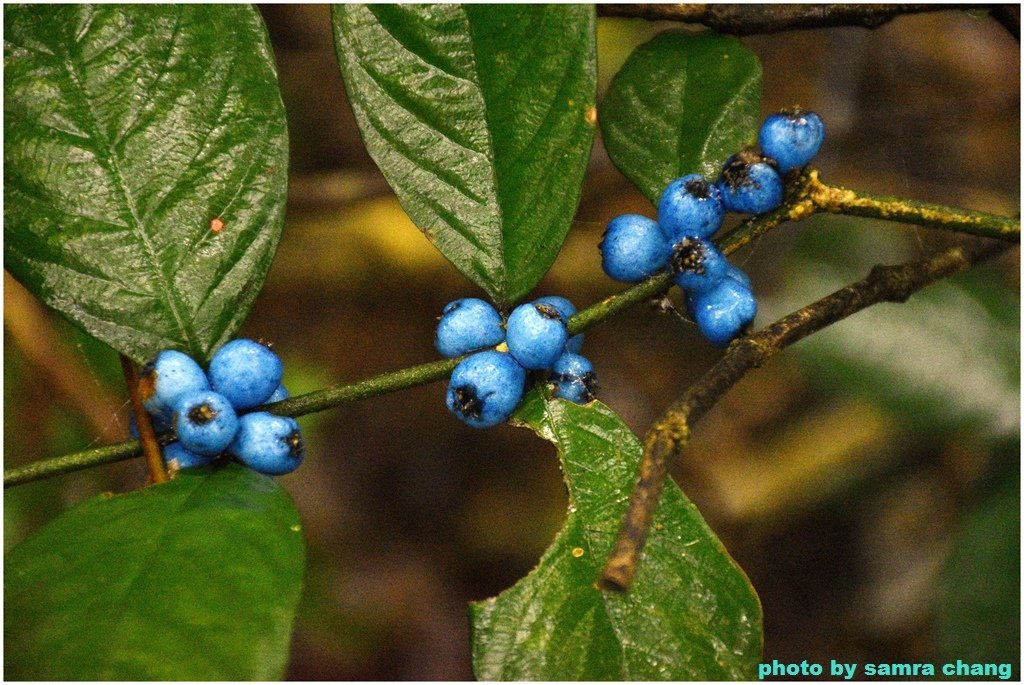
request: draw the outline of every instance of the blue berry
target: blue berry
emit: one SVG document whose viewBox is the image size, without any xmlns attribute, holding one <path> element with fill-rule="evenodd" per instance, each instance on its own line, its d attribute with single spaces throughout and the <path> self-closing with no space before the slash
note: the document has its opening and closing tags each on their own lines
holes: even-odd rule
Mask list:
<svg viewBox="0 0 1024 685">
<path fill-rule="evenodd" d="M 725 276 L 734 280 L 748 290 L 752 290 L 752 285 L 749 277 L 741 268 L 729 263 Z"/>
<path fill-rule="evenodd" d="M 456 357 L 469 352 L 500 344 L 505 337 L 501 316 L 492 305 L 480 299 L 474 298 L 464 298 L 449 303 L 444 309 L 436 331 L 435 346 L 439 353 L 445 357 Z"/>
<path fill-rule="evenodd" d="M 238 433 L 230 446 L 230 452 L 241 462 L 256 471 L 270 475 L 282 475 L 292 472 L 302 463 L 304 455 L 304 445 L 297 422 L 291 418 L 258 411 L 240 417 Z"/>
<path fill-rule="evenodd" d="M 545 296 L 535 299 L 533 304 L 545 304 L 554 307 L 562 316 L 567 322 L 571 317 L 577 313 L 576 307 L 566 298 L 559 296 Z M 579 333 L 568 340 L 565 347 L 565 351 L 579 353 L 582 347 L 584 339 L 584 333 Z"/>
<path fill-rule="evenodd" d="M 751 290 L 736 278 L 728 277 L 721 280 L 717 287 L 705 292 L 688 294 L 688 305 L 702 334 L 716 346 L 725 347 L 738 336 L 753 322 L 757 309 L 756 301 Z"/>
<path fill-rule="evenodd" d="M 210 384 L 201 367 L 190 356 L 178 351 L 169 349 L 162 351 L 143 366 L 139 378 L 139 391 L 145 408 L 151 415 L 169 417 L 177 402 L 184 395 L 210 389 Z"/>
<path fill-rule="evenodd" d="M 528 303 L 516 307 L 509 316 L 506 328 L 506 343 L 510 353 L 520 365 L 526 369 L 549 369 L 564 350 L 568 339 L 568 333 L 565 319 L 557 308 L 546 304 Z"/>
<path fill-rule="evenodd" d="M 158 435 L 168 431 L 173 428 L 171 415 L 150 415 L 150 419 L 153 426 L 154 432 Z M 136 440 L 140 439 L 140 434 L 138 429 L 137 420 L 134 414 L 129 416 L 128 428 L 130 436 Z"/>
<path fill-rule="evenodd" d="M 446 395 L 446 404 L 449 410 L 462 421 L 475 428 L 488 428 L 505 421 L 517 407 L 522 397 L 526 376 L 525 370 L 511 355 L 493 350 L 476 353 L 460 362 L 453 371 Z"/>
<path fill-rule="evenodd" d="M 674 246 L 669 262 L 676 284 L 687 292 L 696 291 L 706 291 L 712 289 L 727 273 L 729 264 L 722 252 L 710 241 L 695 237 L 684 237 Z"/>
<path fill-rule="evenodd" d="M 226 397 L 236 410 L 243 410 L 258 406 L 266 402 L 280 384 L 283 372 L 281 360 L 267 345 L 248 339 L 236 339 L 225 344 L 212 356 L 209 368 L 209 378 L 212 389 Z"/>
<path fill-rule="evenodd" d="M 797 108 L 770 115 L 763 123 L 759 133 L 759 143 L 763 155 L 776 161 L 779 173 L 783 174 L 792 169 L 803 167 L 812 160 L 822 145 L 825 135 L 824 123 L 818 114 Z"/>
<path fill-rule="evenodd" d="M 730 158 L 725 165 L 718 183 L 726 209 L 730 211 L 754 214 L 761 214 L 772 210 L 781 205 L 783 198 L 783 182 L 777 171 L 757 153 L 750 150 L 745 150 Z"/>
<path fill-rule="evenodd" d="M 234 438 L 238 427 L 238 418 L 229 400 L 222 395 L 212 391 L 203 391 L 186 396 L 180 401 L 174 415 L 175 429 L 183 447 L 198 454 L 209 456 L 216 455 L 225 450 Z"/>
<path fill-rule="evenodd" d="M 670 247 L 657 223 L 653 220 L 639 215 L 627 214 L 615 218 L 610 222 L 599 246 L 602 256 L 602 266 L 606 274 L 612 279 L 623 282 L 637 282 L 650 276 L 664 268 L 668 257 Z"/>
<path fill-rule="evenodd" d="M 185 470 L 209 465 L 214 462 L 214 457 L 200 454 L 191 451 L 184 447 L 178 440 L 167 445 L 163 449 L 163 458 L 168 467 L 173 470 Z"/>
<path fill-rule="evenodd" d="M 555 396 L 563 398 L 578 404 L 583 404 L 593 400 L 597 390 L 597 382 L 593 366 L 588 359 L 578 354 L 566 352 L 555 363 L 552 370 L 556 386 Z"/>
<path fill-rule="evenodd" d="M 710 237 L 720 228 L 725 214 L 725 210 L 720 189 L 696 173 L 673 180 L 666 188 L 661 197 L 658 206 L 658 225 L 669 243 L 674 244 L 684 236 Z"/>
<path fill-rule="evenodd" d="M 265 402 L 267 404 L 285 400 L 290 398 L 290 394 L 285 386 L 282 383 Z"/>
</svg>

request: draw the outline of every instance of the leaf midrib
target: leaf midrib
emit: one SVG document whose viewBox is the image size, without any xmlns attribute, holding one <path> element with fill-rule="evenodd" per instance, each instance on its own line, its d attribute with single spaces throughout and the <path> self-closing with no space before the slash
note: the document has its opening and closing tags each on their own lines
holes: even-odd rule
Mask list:
<svg viewBox="0 0 1024 685">
<path fill-rule="evenodd" d="M 184 337 L 188 352 L 193 356 L 202 356 L 195 342 L 195 333 L 182 314 L 183 304 L 180 300 L 169 275 L 160 262 L 154 246 L 139 217 L 134 200 L 128 189 L 123 175 L 117 162 L 116 154 L 111 141 L 103 134 L 99 121 L 76 66 L 76 57 L 80 59 L 80 55 L 72 55 L 70 45 L 65 58 L 61 62 L 67 73 L 71 82 L 78 91 L 79 99 L 85 106 L 90 118 L 91 137 L 102 146 L 105 164 L 100 165 L 107 173 L 121 194 L 124 205 L 129 211 L 133 230 L 139 237 L 144 247 L 154 273 L 158 275 L 158 281 L 163 292 L 165 301 Z M 77 46 L 82 36 L 80 34 L 72 45 Z M 87 33 L 87 28 L 82 34 Z"/>
<path fill-rule="evenodd" d="M 472 70 L 473 82 L 483 103 L 485 128 L 487 158 L 491 164 L 494 187 L 493 191 L 497 212 L 498 241 L 500 252 L 500 274 L 496 274 L 496 279 L 499 283 L 499 305 L 505 305 L 510 293 L 510 281 L 508 271 L 506 241 L 505 235 L 506 223 L 502 193 L 502 182 L 492 130 L 491 104 L 488 100 L 479 70 L 480 60 L 480 50 L 470 16 L 464 7 L 460 6 L 459 11 L 467 28 L 467 33 L 472 53 Z M 500 8 L 495 11 L 506 11 Z"/>
<path fill-rule="evenodd" d="M 606 591 L 600 590 L 600 605 L 608 622 L 615 634 L 620 658 L 620 667 L 624 680 L 633 680 L 633 675 L 630 669 L 625 650 L 625 644 L 621 632 L 621 628 L 609 608 L 609 595 Z M 567 432 L 559 430 L 560 423 L 554 419 L 551 411 L 552 401 L 543 400 L 544 415 L 553 435 L 557 438 L 556 447 L 561 460 L 565 462 L 568 448 L 563 446 L 573 443 L 571 437 Z M 588 547 L 588 559 L 595 559 L 592 529 L 587 526 L 580 526 L 581 534 Z M 569 492 L 570 506 L 568 519 L 575 519 L 578 515 L 578 505 L 575 505 L 572 488 L 568 487 L 568 468 L 563 464 L 563 471 L 565 475 L 567 488 Z"/>
</svg>

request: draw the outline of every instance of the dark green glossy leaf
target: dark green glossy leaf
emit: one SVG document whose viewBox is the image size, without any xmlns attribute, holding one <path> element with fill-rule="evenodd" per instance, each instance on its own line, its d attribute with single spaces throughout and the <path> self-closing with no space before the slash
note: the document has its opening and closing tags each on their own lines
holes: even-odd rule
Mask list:
<svg viewBox="0 0 1024 685">
<path fill-rule="evenodd" d="M 700 173 L 711 179 L 717 178 L 724 161 L 745 145 L 755 142 L 760 113 L 761 87 L 761 67 L 758 58 L 738 40 L 708 31 L 696 32 L 669 31 L 661 34 L 635 50 L 612 81 L 601 107 L 600 118 L 605 147 L 616 166 L 655 204 L 669 181 L 686 174 Z"/>
<path fill-rule="evenodd" d="M 526 294 L 549 268 L 561 246 L 576 209 L 592 142 L 596 83 L 594 9 L 587 5 L 336 5 L 332 13 L 338 59 L 365 144 L 413 221 L 459 270 L 501 304 L 512 303 Z"/>
<path fill-rule="evenodd" d="M 5 169 L 4 206 L 5 266 L 37 296 L 116 349 L 141 362 L 161 348 L 175 347 L 202 359 L 231 336 L 244 319 L 265 277 L 282 228 L 288 166 L 286 121 L 265 28 L 255 8 L 243 5 L 33 5 L 5 7 Z M 223 220 L 222 231 L 210 230 L 214 218 Z"/>
<path fill-rule="evenodd" d="M 305 551 L 298 514 L 289 496 L 271 479 L 234 464 L 210 474 L 181 475 L 172 482 L 121 495 L 97 497 L 69 511 L 11 551 L 4 560 L 4 677 L 20 680 L 261 680 L 281 678 L 287 661 L 291 629 L 303 579 Z"/>
<path fill-rule="evenodd" d="M 536 391 L 528 396 L 516 417 L 557 447 L 570 496 L 568 520 L 533 572 L 498 597 L 472 605 L 474 667 L 478 679 L 527 680 L 724 680 L 755 678 L 762 647 L 761 611 L 759 601 L 748 581 L 696 510 L 674 483 L 668 482 L 632 591 L 625 595 L 599 591 L 594 584 L 613 543 L 642 454 L 641 444 L 617 416 L 598 402 L 582 407 L 561 400 L 544 400 Z"/>
</svg>

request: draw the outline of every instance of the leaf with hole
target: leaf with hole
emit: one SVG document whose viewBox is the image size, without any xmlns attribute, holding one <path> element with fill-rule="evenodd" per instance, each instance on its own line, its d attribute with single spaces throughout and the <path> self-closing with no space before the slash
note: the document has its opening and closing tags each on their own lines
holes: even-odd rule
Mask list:
<svg viewBox="0 0 1024 685">
<path fill-rule="evenodd" d="M 762 648 L 761 608 L 753 588 L 694 507 L 673 482 L 668 481 L 632 590 L 626 594 L 602 592 L 594 584 L 612 547 L 643 452 L 639 441 L 613 412 L 598 402 L 581 406 L 557 399 L 546 400 L 536 391 L 527 396 L 514 418 L 556 445 L 569 492 L 569 513 L 565 525 L 529 576 L 497 597 L 471 605 L 475 675 L 481 680 L 725 680 L 754 679 Z"/>
<path fill-rule="evenodd" d="M 577 207 L 594 131 L 593 107 L 596 99 L 595 22 L 593 6 L 579 5 L 336 5 L 332 11 L 337 56 L 365 145 L 416 225 L 459 270 L 500 304 L 514 303 L 533 287 L 554 261 Z"/>
<path fill-rule="evenodd" d="M 4 676 L 24 680 L 263 680 L 282 678 L 288 658 L 291 630 L 303 580 L 305 550 L 298 514 L 288 494 L 270 478 L 234 464 L 214 472 L 181 474 L 172 482 L 121 495 L 96 497 L 67 512 L 6 554 L 4 569 Z"/>
<path fill-rule="evenodd" d="M 612 81 L 599 111 L 604 144 L 614 164 L 655 204 L 671 180 L 692 173 L 700 173 L 712 180 L 717 179 L 725 160 L 744 146 L 756 142 L 761 102 L 761 66 L 757 57 L 738 40 L 709 31 L 689 32 L 673 30 L 660 34 L 634 51 Z"/>
<path fill-rule="evenodd" d="M 257 11 L 249 5 L 6 5 L 5 15 L 4 204 L 5 267 L 37 296 L 101 340 L 140 362 L 162 348 L 177 348 L 201 360 L 239 328 L 262 285 L 281 232 L 287 184 L 288 154 L 285 116 L 266 30 Z"/>
</svg>

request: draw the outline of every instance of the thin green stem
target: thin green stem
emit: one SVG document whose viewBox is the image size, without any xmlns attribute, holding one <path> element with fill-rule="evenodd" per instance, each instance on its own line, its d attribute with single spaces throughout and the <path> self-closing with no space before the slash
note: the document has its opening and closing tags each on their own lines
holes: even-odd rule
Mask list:
<svg viewBox="0 0 1024 685">
<path fill-rule="evenodd" d="M 139 456 L 141 452 L 141 443 L 135 439 L 119 443 L 81 451 L 58 457 L 38 461 L 4 470 L 4 488 L 11 486 L 60 475 L 100 465 L 115 463 Z"/>
<path fill-rule="evenodd" d="M 786 222 L 799 221 L 819 213 L 836 213 L 909 223 L 1009 241 L 1020 241 L 1020 220 L 1015 218 L 875 195 L 824 184 L 820 181 L 817 170 L 809 169 L 788 181 L 786 202 L 774 211 L 748 219 L 716 241 L 725 254 L 730 254 Z M 265 409 L 281 415 L 300 416 L 343 404 L 435 382 L 447 377 L 462 358 L 440 360 L 386 373 L 350 384 L 337 385 L 270 405 Z M 4 487 L 136 457 L 141 453 L 139 442 L 134 440 L 40 461 L 4 471 Z M 567 325 L 571 334 L 582 332 L 628 308 L 667 290 L 672 284 L 671 274 L 660 273 L 617 294 L 606 298 L 571 317 Z"/>
<path fill-rule="evenodd" d="M 267 410 L 277 414 L 295 417 L 324 410 L 339 405 L 439 381 L 449 376 L 454 368 L 463 357 L 440 360 L 386 373 L 351 384 L 334 386 L 265 406 Z"/>
</svg>

